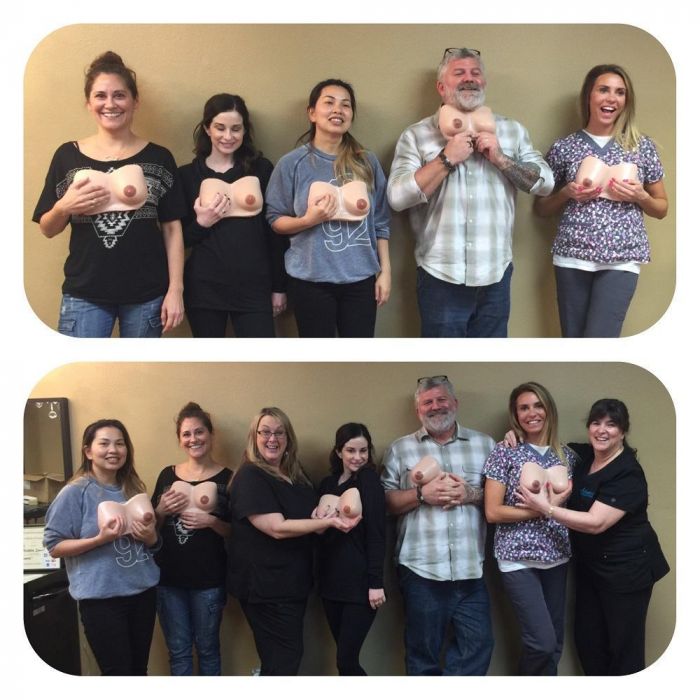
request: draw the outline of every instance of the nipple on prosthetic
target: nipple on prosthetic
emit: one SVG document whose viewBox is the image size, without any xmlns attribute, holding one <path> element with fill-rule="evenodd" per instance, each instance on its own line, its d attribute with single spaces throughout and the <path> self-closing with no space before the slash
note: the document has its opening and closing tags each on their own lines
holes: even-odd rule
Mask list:
<svg viewBox="0 0 700 700">
<path fill-rule="evenodd" d="M 356 203 L 356 207 L 359 211 L 363 211 L 367 208 L 368 204 L 368 202 L 364 199 L 358 199 Z"/>
<path fill-rule="evenodd" d="M 207 495 L 203 495 L 199 497 L 199 502 L 201 506 L 207 506 L 210 501 L 209 497 Z"/>
<path fill-rule="evenodd" d="M 245 198 L 245 203 L 250 206 L 254 205 L 256 203 L 256 199 L 254 195 L 250 194 L 248 194 Z"/>
<path fill-rule="evenodd" d="M 153 514 L 149 512 L 143 513 L 142 520 L 144 524 L 148 524 L 152 522 L 153 518 Z"/>
<path fill-rule="evenodd" d="M 137 192 L 136 188 L 132 185 L 128 185 L 123 189 L 123 193 L 126 198 L 129 199 L 133 198 L 136 194 Z"/>
<path fill-rule="evenodd" d="M 452 123 L 454 128 L 458 130 L 462 128 L 463 124 L 462 120 L 458 118 L 454 118 Z"/>
<path fill-rule="evenodd" d="M 533 493 L 539 493 L 541 485 L 539 481 L 540 480 L 535 480 L 531 482 L 530 489 Z"/>
</svg>

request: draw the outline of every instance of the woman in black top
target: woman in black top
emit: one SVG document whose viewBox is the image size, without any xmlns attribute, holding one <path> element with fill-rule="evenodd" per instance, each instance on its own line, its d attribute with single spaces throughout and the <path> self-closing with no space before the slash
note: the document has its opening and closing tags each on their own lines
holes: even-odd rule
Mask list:
<svg viewBox="0 0 700 700">
<path fill-rule="evenodd" d="M 155 558 L 162 571 L 157 591 L 158 614 L 169 653 L 171 675 L 193 675 L 193 644 L 196 648 L 200 675 L 221 675 L 219 631 L 226 595 L 225 585 L 226 569 L 225 539 L 230 531 L 229 495 L 227 487 L 232 475 L 231 470 L 216 462 L 212 454 L 214 430 L 210 416 L 198 404 L 191 402 L 182 408 L 176 420 L 176 432 L 180 445 L 187 457 L 186 462 L 164 468 L 158 478 L 152 498 L 163 545 Z"/>
<path fill-rule="evenodd" d="M 367 675 L 359 661 L 361 648 L 373 622 L 378 608 L 386 601 L 383 583 L 383 574 L 385 550 L 385 495 L 376 471 L 371 435 L 365 425 L 358 423 L 346 423 L 337 430 L 335 444 L 330 454 L 331 474 L 320 483 L 320 495 L 330 494 L 340 496 L 351 488 L 359 489 L 363 519 L 351 532 L 345 533 L 335 530 L 327 530 L 322 536 L 319 561 L 320 591 L 329 625 L 337 646 L 337 667 L 340 675 Z"/>
<path fill-rule="evenodd" d="M 287 415 L 280 408 L 268 407 L 263 409 L 252 419 L 242 465 L 236 472 L 231 484 L 232 529 L 229 542 L 228 575 L 228 590 L 239 602 L 253 633 L 261 664 L 261 675 L 296 675 L 303 655 L 303 621 L 307 598 L 312 586 L 312 570 L 313 534 L 323 532 L 332 527 L 348 533 L 359 521 L 338 516 L 314 520 L 310 516 L 316 505 L 316 494 L 298 459 L 296 435 Z"/>
<path fill-rule="evenodd" d="M 646 616 L 654 583 L 670 570 L 647 515 L 648 495 L 646 479 L 633 449 L 625 442 L 629 428 L 629 415 L 625 404 L 615 399 L 602 399 L 593 404 L 587 420 L 589 443 L 570 445 L 581 459 L 574 469 L 573 490 L 566 508 L 550 504 L 544 491 L 537 494 L 521 487 L 522 504 L 564 524 L 571 530 L 571 540 L 576 567 L 575 643 L 585 675 L 623 675 L 637 672 L 645 668 L 644 649 Z"/>
<path fill-rule="evenodd" d="M 182 294 L 184 251 L 180 219 L 187 213 L 173 156 L 164 148 L 143 139 L 132 131 L 132 123 L 139 101 L 135 75 L 115 52 L 107 52 L 94 60 L 86 74 L 84 90 L 88 109 L 96 121 L 98 131 L 89 137 L 60 146 L 53 157 L 42 193 L 33 216 L 45 236 L 52 238 L 71 225 L 69 254 L 64 267 L 65 277 L 58 329 L 62 334 L 78 337 L 110 337 L 117 318 L 121 337 L 156 337 L 180 324 L 184 317 Z M 126 171 L 136 169 L 138 176 L 116 184 Z M 73 179 L 83 169 L 97 171 L 93 177 Z M 98 182 L 114 172 L 111 182 Z"/>
<path fill-rule="evenodd" d="M 273 318 L 286 308 L 286 276 L 283 259 L 286 242 L 272 232 L 262 211 L 254 215 L 238 209 L 225 186 L 211 199 L 199 197 L 202 180 L 214 178 L 230 184 L 251 176 L 258 179 L 261 192 L 265 192 L 273 167 L 254 146 L 252 126 L 244 100 L 240 96 L 223 93 L 212 96 L 204 105 L 203 116 L 194 133 L 196 159 L 179 169 L 190 210 L 183 223 L 186 246 L 192 249 L 185 266 L 185 308 L 194 337 L 224 337 L 227 321 L 230 316 L 236 337 L 275 337 Z"/>
</svg>

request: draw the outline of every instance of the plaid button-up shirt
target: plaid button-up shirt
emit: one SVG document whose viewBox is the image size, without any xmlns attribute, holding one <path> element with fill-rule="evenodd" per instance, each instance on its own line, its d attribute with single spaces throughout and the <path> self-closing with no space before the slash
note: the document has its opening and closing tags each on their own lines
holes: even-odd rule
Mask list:
<svg viewBox="0 0 700 700">
<path fill-rule="evenodd" d="M 460 505 L 444 511 L 443 507 L 424 504 L 398 517 L 396 552 L 396 562 L 407 567 L 420 576 L 434 580 L 460 580 L 481 578 L 483 568 L 486 525 L 481 505 Z M 381 480 L 385 491 L 413 488 L 409 473 L 423 456 L 432 456 L 437 460 L 443 471 L 457 474 L 474 487 L 483 487 L 483 465 L 496 443 L 490 436 L 458 425 L 452 441 L 443 445 L 433 440 L 424 428 L 394 441 L 384 456 L 384 468 Z"/>
<path fill-rule="evenodd" d="M 517 190 L 507 178 L 481 154 L 474 153 L 445 178 L 438 189 L 429 198 L 419 189 L 414 173 L 427 163 L 435 159 L 447 141 L 438 129 L 437 113 L 412 125 L 405 130 L 397 143 L 389 177 L 387 193 L 390 205 L 397 211 L 408 209 L 411 225 L 416 235 L 415 256 L 417 265 L 436 278 L 447 282 L 469 286 L 484 286 L 499 282 L 512 259 L 512 237 L 514 225 Z M 532 144 L 527 130 L 518 122 L 495 114 L 496 132 L 502 152 L 519 164 L 530 163 L 539 166 L 540 178 L 530 190 L 530 194 L 547 195 L 552 191 L 554 183 L 552 172 L 542 155 Z"/>
</svg>

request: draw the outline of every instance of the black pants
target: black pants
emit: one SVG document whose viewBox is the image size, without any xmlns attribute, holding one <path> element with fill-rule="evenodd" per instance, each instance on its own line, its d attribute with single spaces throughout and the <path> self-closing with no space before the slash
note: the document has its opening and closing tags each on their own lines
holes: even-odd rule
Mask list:
<svg viewBox="0 0 700 700">
<path fill-rule="evenodd" d="M 372 609 L 368 603 L 360 604 L 335 601 L 323 598 L 323 604 L 329 625 L 337 646 L 336 661 L 339 675 L 362 676 L 368 675 L 360 665 L 359 657 L 362 646 L 376 615 L 376 610 Z"/>
<path fill-rule="evenodd" d="M 253 633 L 256 649 L 261 661 L 261 676 L 289 676 L 297 674 L 303 655 L 303 628 L 306 600 L 300 601 L 273 603 L 251 603 L 240 599 L 240 605 Z"/>
<path fill-rule="evenodd" d="M 372 276 L 355 283 L 341 284 L 311 282 L 289 277 L 289 294 L 293 304 L 299 337 L 367 337 L 374 337 L 377 305 L 375 298 L 375 277 Z"/>
<path fill-rule="evenodd" d="M 271 308 L 269 312 L 245 313 L 237 313 L 212 309 L 194 308 L 186 307 L 187 318 L 194 338 L 204 338 L 225 337 L 226 327 L 230 316 L 235 337 L 244 338 L 275 337 L 275 330 Z"/>
<path fill-rule="evenodd" d="M 652 591 L 652 587 L 633 592 L 619 593 L 601 589 L 587 573 L 579 568 L 577 572 L 574 630 L 576 649 L 585 675 L 627 675 L 645 669 L 645 623 Z"/>
<path fill-rule="evenodd" d="M 148 661 L 156 615 L 156 588 L 154 587 L 136 595 L 101 599 L 87 599 L 79 601 L 79 609 L 87 640 L 103 675 L 147 675 Z"/>
</svg>

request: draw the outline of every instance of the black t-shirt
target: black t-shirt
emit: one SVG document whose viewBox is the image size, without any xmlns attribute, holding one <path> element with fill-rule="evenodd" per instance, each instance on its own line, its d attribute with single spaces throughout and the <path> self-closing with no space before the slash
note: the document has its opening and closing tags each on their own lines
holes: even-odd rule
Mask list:
<svg viewBox="0 0 700 700">
<path fill-rule="evenodd" d="M 581 457 L 574 470 L 573 490 L 568 503 L 569 509 L 588 512 L 595 500 L 626 512 L 618 522 L 600 534 L 587 534 L 571 530 L 571 542 L 577 565 L 596 577 L 600 585 L 620 592 L 637 590 L 648 587 L 667 573 L 669 568 L 647 515 L 648 495 L 647 483 L 641 466 L 636 459 L 634 452 L 627 448 L 615 459 L 603 468 L 592 474 L 588 473 L 594 457 L 592 447 L 588 444 L 573 444 L 569 446 Z"/>
<path fill-rule="evenodd" d="M 245 464 L 240 467 L 233 481 L 231 493 L 232 528 L 228 551 L 228 590 L 233 596 L 252 603 L 288 600 L 304 600 L 312 588 L 312 563 L 314 535 L 276 539 L 265 534 L 250 523 L 248 516 L 280 512 L 286 519 L 309 519 L 317 501 L 314 489 L 303 484 L 292 484 L 275 476 L 252 464 Z"/>
<path fill-rule="evenodd" d="M 385 494 L 377 474 L 369 468 L 363 468 L 343 484 L 338 485 L 338 475 L 327 476 L 320 484 L 320 495 L 328 494 L 341 495 L 348 489 L 355 487 L 360 491 L 363 519 L 348 533 L 343 533 L 333 527 L 326 530 L 321 537 L 319 564 L 320 594 L 325 598 L 346 602 L 368 603 L 368 588 L 383 588 L 383 573 L 385 554 Z"/>
<path fill-rule="evenodd" d="M 160 532 L 163 544 L 155 556 L 157 562 L 161 569 L 160 585 L 202 590 L 225 585 L 226 575 L 226 555 L 224 538 L 210 528 L 191 530 L 185 527 L 178 515 L 166 516 Z M 230 521 L 229 496 L 227 486 L 232 475 L 232 471 L 226 467 L 210 478 L 203 481 L 215 482 L 217 489 L 217 503 L 212 515 L 226 522 Z M 158 477 L 152 498 L 153 508 L 157 506 L 161 496 L 176 481 L 180 481 L 175 472 L 175 466 L 168 466 L 162 470 Z M 195 482 L 188 482 L 194 485 L 202 482 Z"/>
<path fill-rule="evenodd" d="M 167 149 L 149 142 L 138 154 L 122 160 L 106 162 L 92 159 L 80 152 L 76 142 L 60 145 L 52 159 L 43 190 L 33 215 L 33 221 L 38 222 L 66 192 L 78 170 L 86 168 L 107 172 L 128 164 L 138 164 L 143 169 L 148 189 L 147 200 L 141 208 L 133 211 L 108 212 L 94 215 L 73 215 L 70 220 L 71 230 L 68 257 L 64 266 L 65 280 L 61 291 L 93 303 L 116 304 L 134 304 L 146 302 L 165 294 L 169 283 L 166 251 L 159 223 L 182 219 L 187 211 L 174 159 Z"/>
<path fill-rule="evenodd" d="M 245 173 L 240 162 L 224 173 L 211 170 L 202 158 L 197 158 L 179 169 L 189 213 L 183 221 L 185 243 L 191 250 L 185 266 L 185 301 L 188 307 L 221 310 L 237 313 L 271 312 L 271 292 L 285 292 L 287 276 L 284 267 L 284 252 L 288 244 L 287 237 L 275 234 L 267 223 L 264 212 L 252 217 L 225 217 L 208 229 L 197 224 L 193 205 L 198 196 L 202 179 L 216 178 L 231 184 L 247 174 L 259 178 L 261 191 L 265 192 L 273 167 L 270 161 L 264 158 L 255 159 L 251 173 Z"/>
</svg>

